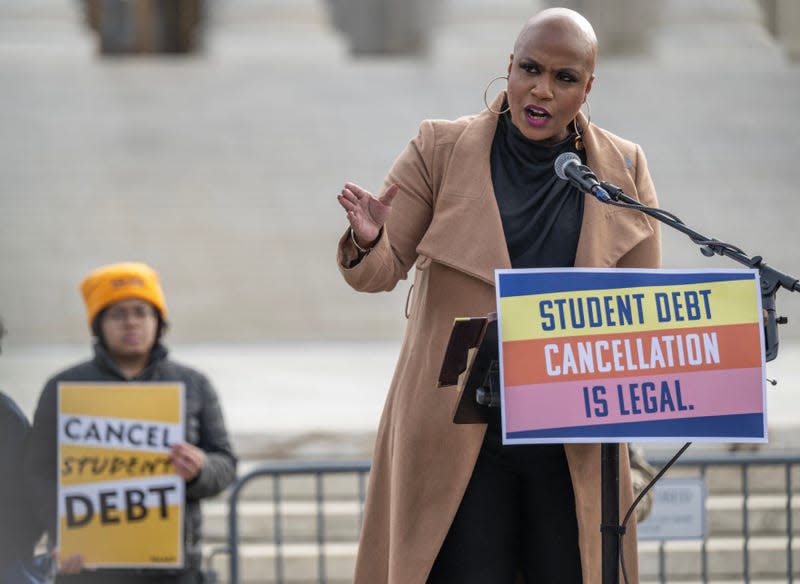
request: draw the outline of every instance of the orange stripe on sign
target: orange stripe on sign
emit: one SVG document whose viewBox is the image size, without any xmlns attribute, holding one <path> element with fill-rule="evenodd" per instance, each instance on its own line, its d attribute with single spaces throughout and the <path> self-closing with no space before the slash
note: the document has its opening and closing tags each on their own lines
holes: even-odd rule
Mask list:
<svg viewBox="0 0 800 584">
<path fill-rule="evenodd" d="M 511 341 L 503 343 L 504 382 L 506 387 L 581 379 L 589 380 L 625 376 L 636 376 L 687 371 L 704 371 L 760 367 L 762 362 L 761 338 L 758 324 L 739 324 L 724 326 L 584 337 L 571 337 L 540 340 Z"/>
</svg>

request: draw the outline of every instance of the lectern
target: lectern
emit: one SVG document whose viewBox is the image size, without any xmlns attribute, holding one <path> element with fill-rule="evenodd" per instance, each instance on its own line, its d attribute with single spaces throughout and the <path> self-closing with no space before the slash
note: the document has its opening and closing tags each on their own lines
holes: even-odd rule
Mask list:
<svg viewBox="0 0 800 584">
<path fill-rule="evenodd" d="M 453 422 L 459 424 L 488 423 L 488 408 L 500 406 L 500 387 L 497 313 L 491 313 L 484 317 L 468 317 L 455 319 L 443 360 L 438 382 L 439 387 L 459 385 L 459 396 L 453 414 Z M 601 448 L 601 517 L 603 572 L 602 584 L 617 584 L 619 580 L 619 538 L 622 533 L 619 523 L 619 445 L 615 443 L 602 443 Z"/>
</svg>

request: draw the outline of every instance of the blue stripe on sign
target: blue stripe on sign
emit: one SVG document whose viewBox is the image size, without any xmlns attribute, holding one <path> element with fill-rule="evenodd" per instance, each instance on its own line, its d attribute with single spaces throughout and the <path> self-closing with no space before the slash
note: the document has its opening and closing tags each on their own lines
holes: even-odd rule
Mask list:
<svg viewBox="0 0 800 584">
<path fill-rule="evenodd" d="M 601 271 L 595 272 L 565 270 L 556 272 L 517 272 L 500 274 L 498 278 L 501 297 L 508 297 L 572 291 L 599 290 L 653 286 L 683 285 L 730 281 L 754 280 L 755 272 L 745 270 L 732 272 L 665 273 L 661 272 L 620 271 L 606 272 Z"/>
<path fill-rule="evenodd" d="M 573 427 L 567 427 L 506 433 L 508 439 L 550 438 L 573 439 L 588 438 L 622 438 L 634 440 L 641 438 L 674 438 L 684 440 L 690 440 L 696 438 L 730 438 L 735 439 L 764 438 L 763 414 L 755 413 L 665 420 Z"/>
</svg>

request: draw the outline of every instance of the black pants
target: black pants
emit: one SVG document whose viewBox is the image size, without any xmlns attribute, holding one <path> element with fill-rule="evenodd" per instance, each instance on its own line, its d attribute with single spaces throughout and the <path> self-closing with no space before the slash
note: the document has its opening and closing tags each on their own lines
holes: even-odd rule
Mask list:
<svg viewBox="0 0 800 584">
<path fill-rule="evenodd" d="M 518 573 L 522 575 L 526 584 L 580 584 L 582 580 L 574 495 L 563 445 L 524 445 L 502 446 L 498 415 L 490 424 L 466 492 L 428 578 L 428 584 L 515 584 Z"/>
<path fill-rule="evenodd" d="M 202 584 L 203 580 L 200 570 L 190 569 L 182 572 L 172 574 L 163 572 L 153 571 L 149 573 L 137 573 L 108 571 L 86 572 L 75 575 L 59 575 L 56 579 L 56 584 L 180 584 Z"/>
</svg>

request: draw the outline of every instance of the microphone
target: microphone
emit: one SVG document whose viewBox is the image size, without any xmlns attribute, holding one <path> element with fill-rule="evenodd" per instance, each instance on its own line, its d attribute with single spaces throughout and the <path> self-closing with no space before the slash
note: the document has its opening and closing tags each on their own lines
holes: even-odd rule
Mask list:
<svg viewBox="0 0 800 584">
<path fill-rule="evenodd" d="M 595 175 L 588 166 L 582 165 L 579 156 L 571 152 L 564 152 L 556 158 L 554 165 L 555 172 L 559 179 L 568 181 L 583 192 L 591 194 L 603 202 L 607 202 L 611 201 L 611 197 L 600 184 Z"/>
</svg>

